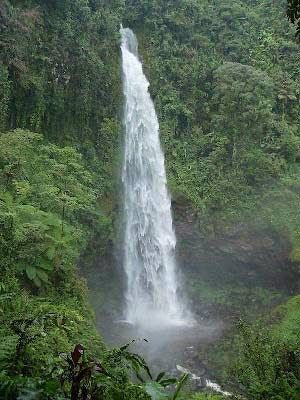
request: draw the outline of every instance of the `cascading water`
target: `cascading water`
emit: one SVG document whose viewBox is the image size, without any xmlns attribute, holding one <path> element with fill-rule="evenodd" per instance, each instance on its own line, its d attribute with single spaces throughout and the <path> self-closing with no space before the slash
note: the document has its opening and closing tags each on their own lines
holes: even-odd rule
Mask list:
<svg viewBox="0 0 300 400">
<path fill-rule="evenodd" d="M 143 72 L 142 65 L 138 57 L 138 46 L 136 37 L 130 29 L 121 28 L 122 42 L 121 48 L 122 52 L 123 82 L 125 101 L 124 121 L 125 131 L 124 158 L 122 176 L 124 195 L 124 266 L 127 276 L 127 285 L 125 318 L 129 322 L 141 327 L 158 327 L 183 322 L 183 311 L 177 295 L 178 287 L 176 279 L 175 257 L 174 253 L 176 240 L 172 225 L 171 204 L 167 189 L 166 175 L 164 161 L 164 156 L 160 146 L 158 121 L 148 89 L 149 84 Z"/>
</svg>

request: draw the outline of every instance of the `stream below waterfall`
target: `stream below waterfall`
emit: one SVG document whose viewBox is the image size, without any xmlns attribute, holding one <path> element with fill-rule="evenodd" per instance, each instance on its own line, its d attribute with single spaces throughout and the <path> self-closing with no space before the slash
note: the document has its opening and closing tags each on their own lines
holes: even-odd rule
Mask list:
<svg viewBox="0 0 300 400">
<path fill-rule="evenodd" d="M 136 339 L 138 341 L 130 346 L 131 350 L 136 351 L 144 357 L 154 375 L 164 371 L 173 376 L 180 376 L 187 369 L 191 375 L 198 378 L 194 380 L 192 378 L 190 383 L 193 390 L 201 389 L 206 386 L 206 381 L 215 379 L 213 371 L 208 370 L 206 365 L 202 363 L 199 357 L 199 352 L 222 337 L 226 327 L 223 321 L 219 320 L 206 320 L 195 322 L 193 326 L 165 326 L 160 329 L 149 329 L 145 330 L 121 320 L 111 320 L 110 318 L 99 321 L 99 328 L 106 342 L 112 346 L 119 346 Z M 138 339 L 146 339 L 146 342 Z"/>
</svg>

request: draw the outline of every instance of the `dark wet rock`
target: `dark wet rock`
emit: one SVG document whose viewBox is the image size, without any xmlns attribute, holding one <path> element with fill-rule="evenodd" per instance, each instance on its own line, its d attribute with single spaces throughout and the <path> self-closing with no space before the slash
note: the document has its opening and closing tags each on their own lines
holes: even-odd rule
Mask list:
<svg viewBox="0 0 300 400">
<path fill-rule="evenodd" d="M 201 380 L 196 381 L 196 389 L 204 389 L 206 387 L 205 380 L 203 379 L 199 379 Z"/>
<path fill-rule="evenodd" d="M 260 230 L 249 224 L 241 223 L 227 227 L 222 230 L 213 229 L 205 234 L 200 231 L 201 221 L 198 220 L 196 213 L 188 203 L 182 199 L 177 199 L 173 202 L 174 222 L 178 244 L 177 248 L 179 261 L 182 270 L 197 272 L 199 280 L 203 277 L 206 281 L 215 277 L 224 284 L 238 281 L 243 281 L 251 285 L 259 284 L 280 289 L 289 290 L 298 284 L 295 278 L 295 267 L 289 258 L 292 248 L 287 236 L 283 233 L 279 234 L 271 229 Z"/>
<path fill-rule="evenodd" d="M 202 369 L 198 368 L 197 373 L 200 377 L 202 377 L 206 375 L 207 373 L 207 371 L 205 367 L 200 368 Z"/>
</svg>

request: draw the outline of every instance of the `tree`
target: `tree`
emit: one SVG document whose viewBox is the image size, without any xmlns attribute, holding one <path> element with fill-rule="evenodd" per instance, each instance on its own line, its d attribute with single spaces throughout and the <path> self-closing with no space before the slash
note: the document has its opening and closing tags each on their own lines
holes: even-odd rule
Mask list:
<svg viewBox="0 0 300 400">
<path fill-rule="evenodd" d="M 237 63 L 228 62 L 219 67 L 214 74 L 215 82 L 213 96 L 216 110 L 213 116 L 213 124 L 215 132 L 221 132 L 227 136 L 231 142 L 231 156 L 233 165 L 237 163 L 239 150 L 247 143 L 254 143 L 262 139 L 270 129 L 272 124 L 273 118 L 272 110 L 274 103 L 274 84 L 267 74 L 250 66 Z"/>
<path fill-rule="evenodd" d="M 287 15 L 289 20 L 294 24 L 296 23 L 297 25 L 297 36 L 299 36 L 300 34 L 300 19 L 299 21 L 300 15 L 300 0 L 288 0 L 287 3 Z"/>
<path fill-rule="evenodd" d="M 237 381 L 242 386 L 243 390 L 251 399 L 260 400 L 270 399 L 271 400 L 284 399 L 295 400 L 299 398 L 299 382 L 300 376 L 298 343 L 293 348 L 285 343 L 283 339 L 279 340 L 272 334 L 272 330 L 257 324 L 252 326 L 242 322 L 239 325 L 239 334 L 236 338 L 235 344 L 236 348 L 235 360 L 232 366 L 232 371 Z"/>
</svg>

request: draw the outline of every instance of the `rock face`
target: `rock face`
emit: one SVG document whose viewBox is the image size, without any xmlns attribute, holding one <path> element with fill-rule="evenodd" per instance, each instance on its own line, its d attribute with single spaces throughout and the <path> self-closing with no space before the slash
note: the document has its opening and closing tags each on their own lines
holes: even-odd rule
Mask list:
<svg viewBox="0 0 300 400">
<path fill-rule="evenodd" d="M 262 306 L 251 292 L 252 288 L 266 288 L 275 293 L 280 292 L 284 295 L 297 292 L 299 288 L 297 265 L 293 264 L 289 259 L 291 248 L 288 238 L 271 230 L 259 231 L 244 223 L 236 224 L 225 230 L 208 234 L 203 234 L 199 227 L 201 223 L 192 207 L 181 199 L 173 202 L 174 225 L 177 238 L 177 261 L 183 276 L 183 298 L 187 292 L 188 300 L 195 311 L 204 321 L 220 317 L 227 325 L 231 323 L 231 318 L 235 315 L 230 304 L 223 305 L 212 297 L 207 292 L 204 300 L 200 302 L 198 296 L 202 289 L 201 285 L 197 288 L 198 283 L 215 290 L 213 294 L 224 293 L 228 288 L 243 287 L 249 289 L 249 293 L 235 294 L 231 295 L 230 300 L 234 305 L 234 310 L 247 307 L 249 303 L 253 302 L 253 308 Z M 89 268 L 82 268 L 83 273 L 87 280 L 101 332 L 105 335 L 105 329 L 106 319 L 121 320 L 124 307 L 125 278 L 122 263 L 121 245 L 116 236 L 115 244 L 110 243 L 114 251 L 108 251 L 106 256 L 100 255 Z"/>
<path fill-rule="evenodd" d="M 200 279 L 211 280 L 216 279 L 229 284 L 240 281 L 250 286 L 257 285 L 284 290 L 296 290 L 297 285 L 296 272 L 296 266 L 289 259 L 291 248 L 288 238 L 271 230 L 259 231 L 244 223 L 234 225 L 222 232 L 205 235 L 199 229 L 200 223 L 195 212 L 189 205 L 181 201 L 173 201 L 174 222 L 177 238 L 177 244 L 178 260 L 183 271 L 194 272 Z"/>
</svg>

